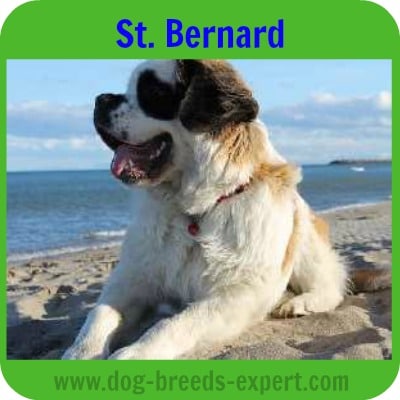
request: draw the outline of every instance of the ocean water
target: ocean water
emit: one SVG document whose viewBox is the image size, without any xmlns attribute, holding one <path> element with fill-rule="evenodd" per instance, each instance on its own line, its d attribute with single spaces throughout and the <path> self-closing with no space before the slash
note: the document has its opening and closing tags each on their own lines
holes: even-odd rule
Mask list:
<svg viewBox="0 0 400 400">
<path fill-rule="evenodd" d="M 36 256 L 56 254 L 99 246 L 112 245 L 121 242 L 126 226 L 126 222 L 131 214 L 130 193 L 111 177 L 109 171 L 36 172 L 16 172 L 7 174 L 7 249 L 9 261 L 23 260 Z M 300 186 L 301 193 L 316 211 L 358 204 L 374 203 L 386 200 L 391 197 L 391 164 L 387 163 L 365 164 L 362 168 L 343 165 L 303 166 L 303 180 Z"/>
</svg>

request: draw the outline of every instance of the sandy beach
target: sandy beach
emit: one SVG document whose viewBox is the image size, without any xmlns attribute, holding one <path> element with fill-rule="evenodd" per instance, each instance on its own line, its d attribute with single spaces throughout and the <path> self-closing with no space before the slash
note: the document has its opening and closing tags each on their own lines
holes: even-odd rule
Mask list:
<svg viewBox="0 0 400 400">
<path fill-rule="evenodd" d="M 8 329 L 8 357 L 14 359 L 58 359 L 75 337 L 89 310 L 93 307 L 102 287 L 110 272 L 117 264 L 119 247 L 97 249 L 50 258 L 29 260 L 18 265 L 8 264 L 7 292 L 8 296 L 7 313 Z M 281 320 L 268 317 L 232 342 L 196 350 L 186 358 L 216 359 L 391 359 L 391 289 L 374 293 L 361 293 L 347 296 L 341 306 L 335 311 L 292 319 Z M 331 226 L 332 239 L 336 248 L 346 261 L 350 268 L 392 268 L 392 232 L 391 201 L 375 205 L 350 208 L 324 213 Z"/>
</svg>

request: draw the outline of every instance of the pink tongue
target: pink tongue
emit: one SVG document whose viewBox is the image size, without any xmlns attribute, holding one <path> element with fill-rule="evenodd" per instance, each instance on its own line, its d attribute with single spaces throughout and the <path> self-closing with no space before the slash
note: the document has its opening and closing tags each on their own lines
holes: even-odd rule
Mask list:
<svg viewBox="0 0 400 400">
<path fill-rule="evenodd" d="M 118 178 L 122 175 L 127 174 L 132 176 L 136 178 L 139 178 L 145 175 L 145 170 L 140 165 L 140 156 L 135 153 L 131 146 L 127 145 L 121 145 L 116 149 L 113 160 L 111 164 L 111 171 L 114 176 Z"/>
</svg>

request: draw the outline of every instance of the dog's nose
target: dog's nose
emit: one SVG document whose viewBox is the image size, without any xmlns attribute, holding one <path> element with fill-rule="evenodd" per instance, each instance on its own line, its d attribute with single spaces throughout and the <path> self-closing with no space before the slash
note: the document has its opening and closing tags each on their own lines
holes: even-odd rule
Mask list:
<svg viewBox="0 0 400 400">
<path fill-rule="evenodd" d="M 99 110 L 100 111 L 105 110 L 109 111 L 114 109 L 118 107 L 121 103 L 122 103 L 127 100 L 126 99 L 124 95 L 106 93 L 108 94 L 102 94 L 96 97 L 95 101 L 95 105 Z"/>
<path fill-rule="evenodd" d="M 110 122 L 110 112 L 118 107 L 122 103 L 126 101 L 126 97 L 122 95 L 116 94 L 118 95 L 106 93 L 108 94 L 102 94 L 96 97 L 95 101 L 94 118 L 95 123 L 100 124 L 104 126 L 108 126 Z"/>
</svg>

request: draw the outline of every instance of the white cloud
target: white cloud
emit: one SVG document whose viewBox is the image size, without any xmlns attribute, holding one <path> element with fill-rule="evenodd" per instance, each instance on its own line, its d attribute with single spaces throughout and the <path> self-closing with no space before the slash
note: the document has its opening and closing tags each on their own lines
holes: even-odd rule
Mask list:
<svg viewBox="0 0 400 400">
<path fill-rule="evenodd" d="M 83 105 L 79 106 L 73 105 L 52 103 L 45 101 L 38 100 L 7 105 L 7 132 L 14 135 L 35 136 L 51 136 L 81 134 L 89 134 L 94 131 L 92 119 L 93 109 L 93 105 Z"/>
<path fill-rule="evenodd" d="M 391 93 L 386 91 L 381 91 L 376 98 L 377 107 L 382 110 L 391 110 L 392 106 L 392 95 Z"/>
<path fill-rule="evenodd" d="M 311 97 L 314 102 L 321 104 L 334 104 L 338 102 L 338 100 L 336 96 L 331 93 L 316 93 L 311 96 Z"/>
<path fill-rule="evenodd" d="M 380 157 L 384 153 L 386 158 L 391 156 L 391 131 L 392 127 L 391 112 L 391 94 L 384 91 L 372 96 L 354 97 L 338 97 L 331 93 L 322 93 L 314 94 L 304 102 L 292 105 L 272 108 L 267 110 L 263 113 L 262 118 L 268 125 L 272 141 L 283 154 L 293 161 L 305 163 L 314 163 L 327 162 L 335 158 L 347 158 Z"/>
<path fill-rule="evenodd" d="M 390 158 L 391 154 L 391 143 L 390 136 L 378 136 L 371 134 L 361 136 L 359 135 L 339 135 L 332 131 L 328 130 L 313 130 L 305 131 L 294 128 L 270 127 L 270 138 L 278 150 L 290 160 L 299 163 L 326 163 L 334 159 L 341 158 Z"/>
<path fill-rule="evenodd" d="M 88 145 L 88 139 L 76 138 L 71 138 L 70 140 L 70 144 L 73 149 L 83 149 L 87 147 Z"/>
<path fill-rule="evenodd" d="M 44 150 L 50 151 L 57 150 L 61 150 L 65 151 L 69 150 L 88 151 L 97 151 L 102 148 L 104 148 L 100 140 L 95 140 L 93 136 L 81 137 L 55 138 L 56 137 L 40 137 L 42 138 L 35 137 L 11 135 L 7 135 L 7 147 L 8 151 L 23 150 L 39 151 Z"/>
<path fill-rule="evenodd" d="M 62 145 L 63 140 L 62 142 L 60 139 L 55 139 L 49 138 L 51 139 L 42 139 L 42 143 L 43 147 L 44 148 L 48 150 L 52 150 L 61 145 Z M 69 145 L 69 142 L 67 142 L 63 144 Z"/>
<path fill-rule="evenodd" d="M 35 100 L 33 101 L 28 101 L 16 104 L 11 103 L 7 105 L 7 113 L 9 114 L 27 111 L 42 111 L 47 108 L 49 103 L 47 101 L 41 100 Z"/>
<path fill-rule="evenodd" d="M 12 135 L 7 135 L 7 150 L 13 149 L 28 150 L 39 150 L 41 147 L 41 142 L 39 143 L 36 139 L 20 137 Z"/>
<path fill-rule="evenodd" d="M 388 92 L 381 92 L 376 95 L 370 96 L 341 98 L 329 93 L 324 93 L 314 94 L 304 102 L 288 106 L 278 107 L 266 110 L 263 114 L 263 118 L 271 125 L 288 127 L 288 126 L 307 129 L 315 129 L 320 128 L 334 130 L 363 128 L 380 130 L 384 131 L 391 127 L 391 94 Z"/>
<path fill-rule="evenodd" d="M 9 116 L 14 116 L 12 115 L 33 112 L 37 114 L 52 115 L 67 115 L 75 117 L 79 117 L 86 116 L 88 112 L 91 112 L 91 106 L 87 105 L 86 106 L 82 105 L 80 106 L 58 103 L 53 103 L 43 100 L 35 100 L 18 103 L 9 103 L 7 106 L 7 112 Z"/>
</svg>

